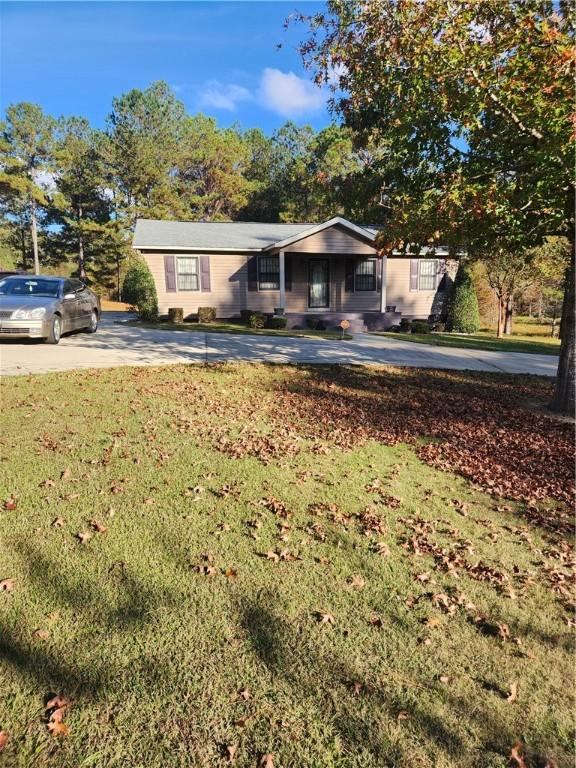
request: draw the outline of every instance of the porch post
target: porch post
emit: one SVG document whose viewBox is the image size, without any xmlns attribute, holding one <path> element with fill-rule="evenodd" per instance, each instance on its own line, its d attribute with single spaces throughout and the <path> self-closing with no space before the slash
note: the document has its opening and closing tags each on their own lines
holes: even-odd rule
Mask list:
<svg viewBox="0 0 576 768">
<path fill-rule="evenodd" d="M 280 307 L 284 313 L 286 308 L 285 298 L 285 294 L 286 290 L 285 287 L 286 283 L 285 278 L 285 256 L 284 251 L 280 250 L 279 253 L 279 293 L 280 291 L 279 301 Z"/>
<path fill-rule="evenodd" d="M 385 252 L 382 253 L 381 274 L 381 312 L 384 313 L 386 312 L 387 299 L 387 256 Z"/>
</svg>

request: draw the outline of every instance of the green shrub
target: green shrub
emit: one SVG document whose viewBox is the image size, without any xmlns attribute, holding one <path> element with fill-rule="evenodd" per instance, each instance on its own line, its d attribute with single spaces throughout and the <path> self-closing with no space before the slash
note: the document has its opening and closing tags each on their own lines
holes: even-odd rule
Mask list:
<svg viewBox="0 0 576 768">
<path fill-rule="evenodd" d="M 435 324 L 434 329 L 435 332 L 442 333 L 446 331 L 446 324 L 443 322 L 439 322 Z"/>
<path fill-rule="evenodd" d="M 128 269 L 125 276 L 122 289 L 122 297 L 123 301 L 129 304 L 137 312 L 140 319 L 145 320 L 156 320 L 158 317 L 158 302 L 156 288 L 153 277 L 147 264 L 140 259 L 135 259 Z"/>
<path fill-rule="evenodd" d="M 198 307 L 198 322 L 204 324 L 208 324 L 214 322 L 216 319 L 216 309 L 213 307 Z"/>
<path fill-rule="evenodd" d="M 243 322 L 248 323 L 249 319 L 252 314 L 260 314 L 254 310 L 248 309 L 243 309 L 241 310 L 240 311 L 240 317 Z"/>
<path fill-rule="evenodd" d="M 268 320 L 265 327 L 272 329 L 285 329 L 287 325 L 287 318 L 280 316 L 271 316 Z"/>
<path fill-rule="evenodd" d="M 320 322 L 319 318 L 313 317 L 310 317 L 306 318 L 306 323 L 307 327 L 311 330 L 315 330 L 319 329 Z"/>
<path fill-rule="evenodd" d="M 258 312 L 253 312 L 248 319 L 248 327 L 255 329 L 259 329 L 264 328 L 265 322 L 265 318 L 263 314 Z"/>
<path fill-rule="evenodd" d="M 411 320 L 407 318 L 402 318 L 400 321 L 399 330 L 400 332 L 407 333 L 411 333 L 412 329 L 412 320 Z"/>
<path fill-rule="evenodd" d="M 475 288 L 467 268 L 461 264 L 457 273 L 449 303 L 447 322 L 449 330 L 460 333 L 475 333 L 479 330 L 480 324 L 478 301 Z"/>
<path fill-rule="evenodd" d="M 429 331 L 429 327 L 427 321 L 417 320 L 412 322 L 412 333 L 419 334 L 427 334 Z"/>
<path fill-rule="evenodd" d="M 183 308 L 177 307 L 173 307 L 168 309 L 168 320 L 175 324 L 182 324 L 184 319 Z"/>
</svg>

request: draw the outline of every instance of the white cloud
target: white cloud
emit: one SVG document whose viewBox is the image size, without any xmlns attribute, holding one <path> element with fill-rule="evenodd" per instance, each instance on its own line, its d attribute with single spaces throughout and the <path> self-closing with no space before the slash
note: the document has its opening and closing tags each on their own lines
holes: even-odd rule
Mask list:
<svg viewBox="0 0 576 768">
<path fill-rule="evenodd" d="M 235 111 L 239 102 L 252 100 L 252 95 L 247 88 L 234 84 L 226 84 L 212 79 L 203 85 L 199 92 L 200 102 L 203 107 L 208 107 L 216 109 L 231 111 Z"/>
<path fill-rule="evenodd" d="M 348 71 L 346 67 L 342 62 L 337 64 L 329 64 L 327 72 L 327 84 L 337 89 L 340 84 L 341 78 L 345 76 Z"/>
<path fill-rule="evenodd" d="M 309 113 L 318 111 L 324 107 L 326 99 L 325 93 L 317 86 L 307 79 L 298 77 L 295 73 L 291 72 L 286 73 L 274 68 L 266 68 L 263 72 L 259 92 L 259 98 L 263 105 L 286 118 L 296 117 Z"/>
</svg>

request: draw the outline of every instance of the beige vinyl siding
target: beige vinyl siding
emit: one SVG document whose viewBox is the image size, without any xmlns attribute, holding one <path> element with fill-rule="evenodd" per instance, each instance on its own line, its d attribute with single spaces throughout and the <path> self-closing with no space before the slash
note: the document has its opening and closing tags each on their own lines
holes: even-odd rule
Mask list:
<svg viewBox="0 0 576 768">
<path fill-rule="evenodd" d="M 285 248 L 284 252 L 324 254 L 375 255 L 376 249 L 370 244 L 355 236 L 338 224 L 315 234 L 302 239 Z"/>
<path fill-rule="evenodd" d="M 431 313 L 434 300 L 437 295 L 436 290 L 426 290 L 410 291 L 410 257 L 389 257 L 387 263 L 387 288 L 386 305 L 391 306 L 395 305 L 397 311 L 401 312 L 403 316 L 426 319 Z M 447 267 L 449 274 L 454 275 L 457 263 L 453 261 L 447 261 Z"/>
<path fill-rule="evenodd" d="M 210 254 L 210 291 L 166 291 L 164 263 L 164 253 L 143 253 L 142 256 L 149 266 L 155 281 L 157 289 L 160 314 L 167 314 L 169 307 L 182 307 L 186 316 L 196 314 L 199 306 L 210 306 L 216 309 L 217 316 L 222 318 L 238 316 L 241 310 L 248 308 L 273 313 L 274 307 L 278 306 L 279 291 L 249 292 L 247 284 L 247 254 L 236 254 L 214 253 Z M 171 253 L 175 259 L 179 256 L 201 256 L 203 254 Z"/>
</svg>

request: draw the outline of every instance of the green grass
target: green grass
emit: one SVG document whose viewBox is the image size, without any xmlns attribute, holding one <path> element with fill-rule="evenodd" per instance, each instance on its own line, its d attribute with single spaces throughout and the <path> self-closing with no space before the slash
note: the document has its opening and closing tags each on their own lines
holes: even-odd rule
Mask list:
<svg viewBox="0 0 576 768">
<path fill-rule="evenodd" d="M 379 335 L 417 343 L 429 344 L 436 346 L 483 350 L 532 353 L 551 355 L 559 355 L 560 341 L 549 336 L 515 334 L 508 337 L 497 338 L 492 330 L 483 330 L 476 334 L 466 335 L 447 333 L 431 333 L 427 334 L 375 332 Z"/>
<path fill-rule="evenodd" d="M 13 578 L 13 592 L 0 592 L 0 728 L 10 733 L 3 764 L 23 768 L 147 768 L 226 765 L 226 745 L 237 746 L 235 767 L 256 767 L 264 753 L 274 753 L 274 766 L 357 768 L 432 766 L 439 768 L 505 768 L 512 745 L 521 738 L 530 767 L 549 756 L 559 768 L 572 764 L 572 647 L 562 595 L 550 590 L 549 570 L 564 570 L 557 553 L 564 544 L 517 514 L 516 508 L 477 490 L 463 479 L 421 463 L 412 448 L 369 440 L 346 450 L 318 437 L 290 411 L 275 416 L 276 394 L 294 383 L 304 387 L 314 373 L 305 368 L 228 365 L 105 370 L 6 379 L 2 384 L 2 500 L 15 496 L 17 508 L 1 511 L 0 579 Z M 507 575 L 505 583 L 453 576 L 429 555 L 411 552 L 410 537 L 422 536 Z M 64 718 L 71 732 L 61 739 L 48 735 L 42 704 L 52 691 L 71 697 L 72 705 Z M 369 506 L 382 523 L 379 533 L 363 532 L 361 513 Z M 74 537 L 95 519 L 108 527 L 82 544 Z M 283 503 L 290 516 L 273 513 L 261 500 L 273 498 Z M 437 593 L 460 601 L 451 615 L 442 609 Z M 500 389 L 511 379 L 483 374 L 483 381 Z M 275 562 L 262 555 L 288 550 L 287 559 Z M 195 569 L 209 561 L 217 571 L 210 577 Z M 505 700 L 513 682 L 518 683 L 518 701 Z M 313 515 L 310 504 L 338 504 Z M 498 638 L 498 623 L 509 627 L 511 638 Z M 317 612 L 333 615 L 334 623 L 318 623 Z M 452 499 L 466 502 L 468 511 L 457 511 Z M 378 554 L 377 542 L 385 542 L 389 555 Z M 363 578 L 364 587 L 352 586 L 355 575 Z M 377 384 L 377 368 L 365 372 Z M 387 496 L 402 499 L 398 509 Z"/>
<path fill-rule="evenodd" d="M 133 320 L 124 324 L 128 325 L 163 330 L 193 332 L 225 333 L 304 338 L 343 339 L 348 340 L 354 338 L 346 332 L 343 336 L 341 331 L 300 330 L 272 329 L 265 328 L 257 329 L 250 328 L 240 322 L 226 321 L 219 321 L 211 323 L 186 322 L 179 324 L 166 321 L 152 322 Z"/>
</svg>

